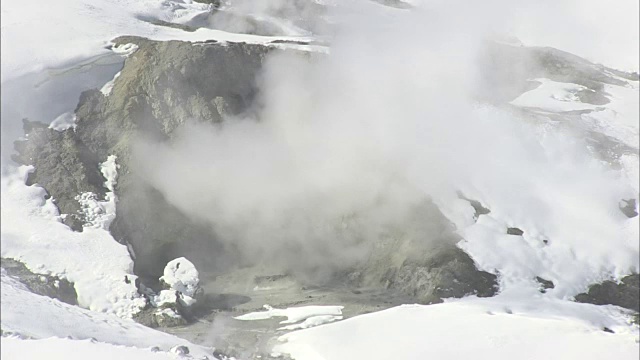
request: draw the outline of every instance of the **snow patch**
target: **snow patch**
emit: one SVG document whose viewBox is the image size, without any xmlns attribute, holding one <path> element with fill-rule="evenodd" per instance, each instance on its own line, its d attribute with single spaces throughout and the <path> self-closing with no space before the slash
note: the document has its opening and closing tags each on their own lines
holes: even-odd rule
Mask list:
<svg viewBox="0 0 640 360">
<path fill-rule="evenodd" d="M 269 319 L 275 317 L 286 317 L 287 319 L 280 322 L 282 324 L 292 324 L 309 318 L 323 315 L 326 316 L 341 316 L 342 312 L 343 306 L 314 306 L 292 307 L 284 309 L 280 309 L 274 308 L 268 305 L 264 305 L 265 311 L 259 312 L 253 312 L 236 317 L 234 319 L 247 321 L 250 320 L 260 320 Z M 313 321 L 319 321 L 317 319 Z"/>
<path fill-rule="evenodd" d="M 199 274 L 193 263 L 183 257 L 181 257 L 171 261 L 165 266 L 163 275 L 159 280 L 170 286 L 172 290 L 178 291 L 183 294 L 190 297 L 194 297 L 199 289 Z"/>
<path fill-rule="evenodd" d="M 100 91 L 103 95 L 108 96 L 110 95 L 112 90 L 115 83 L 115 80 L 120 76 L 121 72 L 119 72 L 114 75 L 113 79 L 106 83 L 100 90 Z"/>
<path fill-rule="evenodd" d="M 600 307 L 592 305 L 530 299 L 522 303 L 504 299 L 487 299 L 469 298 L 459 301 L 426 306 L 418 305 L 404 305 L 379 312 L 358 316 L 335 323 L 289 333 L 278 338 L 282 343 L 274 346 L 273 353 L 286 354 L 297 360 L 388 359 L 461 359 L 470 358 L 508 360 L 520 358 L 561 360 L 568 359 L 636 359 L 638 351 L 638 328 L 629 326 L 624 318 L 611 307 Z M 611 329 L 613 334 L 603 331 L 604 326 Z"/>
<path fill-rule="evenodd" d="M 71 128 L 75 129 L 77 125 L 76 122 L 76 115 L 72 112 L 65 112 L 57 117 L 50 123 L 49 128 L 56 130 L 61 132 Z"/>
<path fill-rule="evenodd" d="M 38 340 L 24 339 L 13 337 L 1 337 L 1 353 L 3 359 L 81 359 L 104 360 L 120 359 L 153 360 L 174 360 L 179 358 L 170 352 L 153 352 L 149 349 L 142 349 L 115 345 L 89 340 L 75 340 L 63 338 L 51 338 Z"/>
<path fill-rule="evenodd" d="M 116 216 L 116 204 L 117 198 L 114 192 L 115 185 L 117 184 L 117 170 L 119 166 L 116 162 L 117 157 L 111 154 L 106 161 L 100 164 L 100 170 L 105 179 L 104 186 L 110 191 L 106 193 L 106 197 L 105 201 L 99 201 L 97 195 L 91 192 L 82 193 L 75 198 L 80 204 L 81 208 L 81 212 L 86 223 L 82 227 L 100 228 L 108 231 L 110 225 Z"/>
<path fill-rule="evenodd" d="M 333 322 L 338 320 L 342 320 L 343 318 L 342 316 L 326 315 L 320 315 L 318 316 L 313 316 L 306 319 L 302 322 L 298 324 L 294 324 L 285 326 L 278 328 L 278 330 L 293 330 L 304 329 L 317 326 L 324 324 Z"/>
<path fill-rule="evenodd" d="M 125 44 L 117 45 L 113 45 L 111 49 L 113 52 L 124 57 L 127 57 L 134 53 L 134 52 L 138 50 L 139 46 L 136 44 L 131 43 L 127 43 Z"/>
</svg>

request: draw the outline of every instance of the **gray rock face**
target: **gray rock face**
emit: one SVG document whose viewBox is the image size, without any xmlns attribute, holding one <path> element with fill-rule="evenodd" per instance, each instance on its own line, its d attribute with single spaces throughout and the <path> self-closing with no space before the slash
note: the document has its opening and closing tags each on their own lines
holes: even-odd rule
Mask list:
<svg viewBox="0 0 640 360">
<path fill-rule="evenodd" d="M 632 218 L 638 216 L 636 200 L 634 199 L 624 199 L 620 201 L 619 207 L 622 213 L 629 218 Z"/>
<path fill-rule="evenodd" d="M 79 205 L 75 198 L 81 192 L 92 191 L 100 196 L 104 195 L 103 179 L 98 167 L 111 153 L 118 156 L 119 169 L 117 216 L 110 229 L 118 242 L 131 244 L 136 257 L 136 272 L 144 277 L 157 278 L 166 262 L 180 255 L 189 256 L 189 250 L 179 246 L 188 239 L 195 239 L 203 246 L 190 250 L 197 255 L 203 251 L 213 255 L 220 250 L 209 228 L 195 224 L 166 202 L 158 191 L 147 185 L 141 175 L 131 171 L 131 146 L 140 138 L 159 140 L 169 139 L 177 128 L 189 121 L 221 122 L 223 114 L 233 115 L 248 109 L 256 92 L 255 79 L 264 58 L 271 48 L 259 45 L 203 43 L 196 45 L 179 41 L 155 42 L 140 38 L 126 37 L 115 40 L 117 45 L 135 42 L 140 48 L 127 59 L 109 97 L 96 90 L 85 91 L 81 96 L 76 110 L 77 128 L 59 132 L 33 122 L 24 121 L 28 140 L 15 143 L 18 154 L 14 159 L 19 163 L 35 165 L 36 169 L 29 182 L 43 186 L 54 198 L 62 214 L 68 214 L 67 222 L 74 230 L 81 231 L 83 220 L 79 214 Z M 233 256 L 227 253 L 226 261 L 216 261 L 215 257 L 194 256 L 202 261 L 210 259 L 209 267 L 219 266 L 233 260 Z"/>
<path fill-rule="evenodd" d="M 68 304 L 74 305 L 78 304 L 76 291 L 72 283 L 64 279 L 61 279 L 55 276 L 45 275 L 37 275 L 28 270 L 25 265 L 20 262 L 11 259 L 1 258 L 0 263 L 1 267 L 11 276 L 16 278 L 26 286 L 33 293 L 57 299 Z"/>
<path fill-rule="evenodd" d="M 61 132 L 55 131 L 40 123 L 32 122 L 25 119 L 23 122 L 27 140 L 15 142 L 15 146 L 18 154 L 12 157 L 18 163 L 33 165 L 37 169 L 29 177 L 27 184 L 31 185 L 36 183 L 42 186 L 52 195 L 61 213 L 68 215 L 63 222 L 76 231 L 82 231 L 83 218 L 80 212 L 80 204 L 74 197 L 83 192 L 92 192 L 103 198 L 106 189 L 102 185 L 104 181 L 98 167 L 98 157 L 80 141 L 72 129 Z"/>
<path fill-rule="evenodd" d="M 96 90 L 83 92 L 76 109 L 77 129 L 58 132 L 33 122 L 24 121 L 29 140 L 16 142 L 17 162 L 35 165 L 36 169 L 28 181 L 46 188 L 56 201 L 62 213 L 68 214 L 66 223 L 81 232 L 83 220 L 75 196 L 88 190 L 104 197 L 103 179 L 97 166 L 111 154 L 117 155 L 119 165 L 117 216 L 110 229 L 117 241 L 131 245 L 135 259 L 135 270 L 145 281 L 157 279 L 167 261 L 180 256 L 191 258 L 198 268 L 214 273 L 238 266 L 239 258 L 233 247 L 222 244 L 208 226 L 194 222 L 173 206 L 132 167 L 132 147 L 139 139 L 170 140 L 178 129 L 188 122 L 220 123 L 226 115 L 236 115 L 251 110 L 257 94 L 256 80 L 266 55 L 277 50 L 263 45 L 209 42 L 194 44 L 177 41 L 160 42 L 134 37 L 123 37 L 115 40 L 116 46 L 135 42 L 140 48 L 128 57 L 109 97 Z M 408 237 L 392 236 L 380 242 L 367 260 L 336 275 L 337 279 L 357 288 L 384 288 L 409 294 L 418 301 L 428 303 L 471 294 L 490 297 L 495 291 L 495 276 L 477 270 L 471 258 L 455 245 L 458 239 L 450 228 L 421 229 Z M 533 85 L 527 79 L 541 77 L 584 85 L 589 89 L 582 101 L 598 104 L 605 102 L 602 84 L 621 84 L 612 74 L 626 78 L 636 76 L 601 67 L 564 52 L 548 48 L 529 48 L 490 43 L 483 57 L 487 84 L 506 90 L 501 93 L 491 92 L 484 100 L 499 102 L 509 101 Z M 419 232 L 446 237 L 434 247 Z M 490 211 L 476 201 L 470 200 L 477 217 Z M 510 233 L 521 234 L 515 227 Z M 508 82 L 514 86 L 502 86 Z"/>
<path fill-rule="evenodd" d="M 632 274 L 622 278 L 620 283 L 609 281 L 605 281 L 601 283 L 590 286 L 588 292 L 580 294 L 575 296 L 575 300 L 579 302 L 600 305 L 604 305 L 608 304 L 615 305 L 632 310 L 636 312 L 640 312 L 640 274 Z"/>
<path fill-rule="evenodd" d="M 538 276 L 537 275 L 535 279 L 540 285 L 540 290 L 538 290 L 542 293 L 545 293 L 548 289 L 552 289 L 555 288 L 555 284 L 552 281 L 548 280 L 545 279 Z"/>
<path fill-rule="evenodd" d="M 392 230 L 389 236 L 380 240 L 374 245 L 368 258 L 347 275 L 348 283 L 357 288 L 384 288 L 405 294 L 417 301 L 426 304 L 442 302 L 444 298 L 454 297 L 458 298 L 467 295 L 476 295 L 482 297 L 493 296 L 498 289 L 496 276 L 477 269 L 473 260 L 462 250 L 455 245 L 462 239 L 454 232 L 454 228 L 434 204 L 426 200 L 412 211 L 413 220 L 403 224 L 403 228 Z"/>
<path fill-rule="evenodd" d="M 240 259 L 233 247 L 219 241 L 209 226 L 194 222 L 173 206 L 132 167 L 132 147 L 139 139 L 170 140 L 179 128 L 190 122 L 219 123 L 228 115 L 237 115 L 251 110 L 257 94 L 256 78 L 267 55 L 277 50 L 268 46 L 239 43 L 222 44 L 211 42 L 194 44 L 176 41 L 159 42 L 133 37 L 123 37 L 116 40 L 116 45 L 135 42 L 140 48 L 128 57 L 109 97 L 96 90 L 83 92 L 76 109 L 77 129 L 59 132 L 29 121 L 24 122 L 28 140 L 15 143 L 19 154 L 14 158 L 21 163 L 35 165 L 36 171 L 28 181 L 44 186 L 55 199 L 62 213 L 69 214 L 67 224 L 80 231 L 82 220 L 75 196 L 88 190 L 103 197 L 105 189 L 98 166 L 108 155 L 115 154 L 121 167 L 116 192 L 119 198 L 117 216 L 110 229 L 117 241 L 131 245 L 135 258 L 135 270 L 145 281 L 157 279 L 167 261 L 180 256 L 191 258 L 197 267 L 211 273 L 217 273 L 237 267 Z M 399 229 L 410 235 L 393 235 L 380 241 L 367 259 L 335 275 L 334 280 L 356 288 L 383 288 L 404 293 L 423 303 L 437 302 L 447 297 L 458 297 L 466 295 L 491 296 L 496 292 L 496 276 L 478 270 L 470 257 L 456 246 L 458 238 L 434 205 L 425 205 L 430 218 L 443 220 L 432 228 Z M 551 48 L 530 48 L 494 44 L 489 46 L 484 58 L 488 83 L 508 90 L 503 93 L 492 93 L 488 101 L 508 101 L 532 85 L 526 79 L 542 77 L 584 85 L 591 91 L 582 100 L 596 104 L 603 103 L 603 84 L 621 84 L 615 76 L 630 77 L 636 76 L 601 67 L 574 56 Z M 469 200 L 478 216 L 490 212 L 480 202 Z M 522 230 L 514 228 L 509 233 L 521 236 Z M 509 80 L 513 87 L 501 86 Z M 433 233 L 439 240 L 432 242 Z"/>
</svg>

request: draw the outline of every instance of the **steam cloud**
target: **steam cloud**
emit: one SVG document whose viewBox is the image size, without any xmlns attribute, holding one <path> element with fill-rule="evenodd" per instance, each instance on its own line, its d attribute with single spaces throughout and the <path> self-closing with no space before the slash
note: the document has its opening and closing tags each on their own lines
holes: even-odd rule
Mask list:
<svg viewBox="0 0 640 360">
<path fill-rule="evenodd" d="M 140 172 L 174 205 L 191 217 L 209 223 L 222 240 L 233 242 L 252 260 L 286 261 L 284 266 L 321 266 L 333 270 L 362 259 L 375 240 L 398 232 L 418 236 L 428 243 L 452 238 L 439 211 L 431 211 L 425 216 L 413 216 L 424 203 L 454 201 L 457 191 L 493 194 L 509 197 L 515 214 L 531 211 L 547 215 L 548 226 L 558 227 L 563 218 L 553 219 L 555 206 L 568 199 L 571 204 L 600 207 L 603 212 L 614 211 L 619 199 L 630 193 L 584 151 L 584 144 L 560 134 L 540 134 L 538 128 L 517 115 L 475 101 L 479 94 L 500 90 L 484 88 L 478 58 L 486 41 L 506 32 L 514 25 L 509 20 L 514 8 L 505 1 L 473 2 L 430 1 L 410 11 L 380 11 L 380 4 L 352 1 L 332 9 L 334 18 L 342 20 L 332 29 L 331 54 L 308 57 L 282 53 L 269 57 L 260 80 L 261 96 L 256 116 L 228 119 L 221 125 L 193 124 L 182 128 L 170 144 L 143 143 L 136 151 Z M 604 191 L 597 193 L 591 191 L 595 185 Z"/>
</svg>

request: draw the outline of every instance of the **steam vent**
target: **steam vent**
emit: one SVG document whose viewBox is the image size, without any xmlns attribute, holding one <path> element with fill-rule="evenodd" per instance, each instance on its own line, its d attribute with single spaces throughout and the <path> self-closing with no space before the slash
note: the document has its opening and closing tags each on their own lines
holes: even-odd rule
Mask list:
<svg viewBox="0 0 640 360">
<path fill-rule="evenodd" d="M 516 1 L 350 0 L 67 0 L 37 3 L 9 0 L 2 3 L 2 74 L 1 345 L 3 359 L 175 359 L 262 360 L 515 359 L 637 359 L 640 353 L 639 94 L 639 2 Z"/>
</svg>

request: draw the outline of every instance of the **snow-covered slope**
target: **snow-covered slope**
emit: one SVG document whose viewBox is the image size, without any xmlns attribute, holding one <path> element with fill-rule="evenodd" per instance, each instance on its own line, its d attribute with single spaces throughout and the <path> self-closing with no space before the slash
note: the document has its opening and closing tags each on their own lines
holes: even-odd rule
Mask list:
<svg viewBox="0 0 640 360">
<path fill-rule="evenodd" d="M 286 36 L 276 37 L 266 37 L 244 34 L 237 34 L 203 28 L 189 32 L 165 26 L 155 25 L 144 19 L 151 19 L 174 23 L 184 22 L 199 14 L 206 12 L 210 9 L 210 5 L 191 1 L 127 0 L 65 0 L 61 2 L 48 2 L 11 0 L 3 2 L 2 10 L 2 82 L 31 72 L 54 68 L 65 68 L 76 63 L 108 53 L 107 47 L 111 39 L 121 35 L 136 35 L 159 40 L 174 40 L 197 41 L 212 40 L 257 43 L 264 43 L 279 39 L 292 39 Z"/>
<path fill-rule="evenodd" d="M 2 338 L 2 355 L 10 359 L 20 354 L 18 358 L 27 359 L 31 355 L 46 353 L 48 346 L 55 353 L 72 355 L 72 358 L 83 358 L 80 354 L 70 352 L 75 346 L 88 352 L 113 351 L 112 360 L 120 354 L 126 358 L 137 358 L 138 355 L 153 358 L 151 354 L 146 354 L 150 348 L 156 347 L 165 352 L 176 346 L 183 345 L 189 347 L 191 354 L 198 356 L 212 355 L 212 350 L 192 344 L 185 340 L 141 325 L 129 319 L 121 319 L 114 316 L 87 310 L 72 306 L 50 298 L 31 293 L 20 283 L 6 274 L 3 269 L 1 276 L 1 290 L 2 302 L 0 322 L 4 336 L 13 335 L 34 340 L 28 341 Z M 142 349 L 146 350 L 127 349 L 123 347 Z M 70 340 L 61 339 L 70 337 Z M 109 356 L 110 352 L 103 355 Z"/>
<path fill-rule="evenodd" d="M 152 360 L 184 359 L 184 357 L 173 352 L 161 351 L 152 351 L 149 349 L 144 349 L 114 345 L 110 343 L 106 343 L 89 340 L 73 340 L 64 338 L 50 338 L 38 340 L 34 340 L 30 339 L 26 340 L 14 337 L 2 337 L 0 355 L 5 359 L 87 359 L 102 360 L 125 359 Z"/>
<path fill-rule="evenodd" d="M 61 223 L 58 211 L 51 199 L 45 200 L 45 192 L 41 187 L 25 185 L 26 175 L 34 169 L 27 167 L 20 167 L 15 174 L 2 177 L 2 257 L 10 258 L 24 262 L 33 273 L 57 275 L 74 283 L 80 305 L 95 311 L 110 313 L 123 317 L 130 317 L 145 305 L 145 300 L 138 294 L 135 284 L 136 277 L 133 273 L 133 262 L 126 246 L 115 241 L 108 231 L 108 219 L 114 217 L 115 205 L 105 206 L 110 204 L 89 200 L 85 201 L 87 210 L 92 212 L 97 226 L 87 227 L 80 233 L 71 231 L 69 227 Z"/>
<path fill-rule="evenodd" d="M 525 303 L 516 303 L 499 299 L 472 299 L 428 306 L 406 305 L 349 319 L 336 323 L 290 333 L 281 337 L 282 344 L 275 347 L 273 352 L 291 355 L 295 360 L 403 359 L 407 360 L 436 359 L 462 359 L 471 358 L 500 360 L 523 359 L 547 359 L 554 360 L 577 359 L 636 359 L 638 352 L 638 332 L 630 329 L 612 308 L 601 309 L 591 305 L 551 302 L 535 299 Z M 613 333 L 603 331 L 603 327 L 610 329 Z"/>
</svg>

